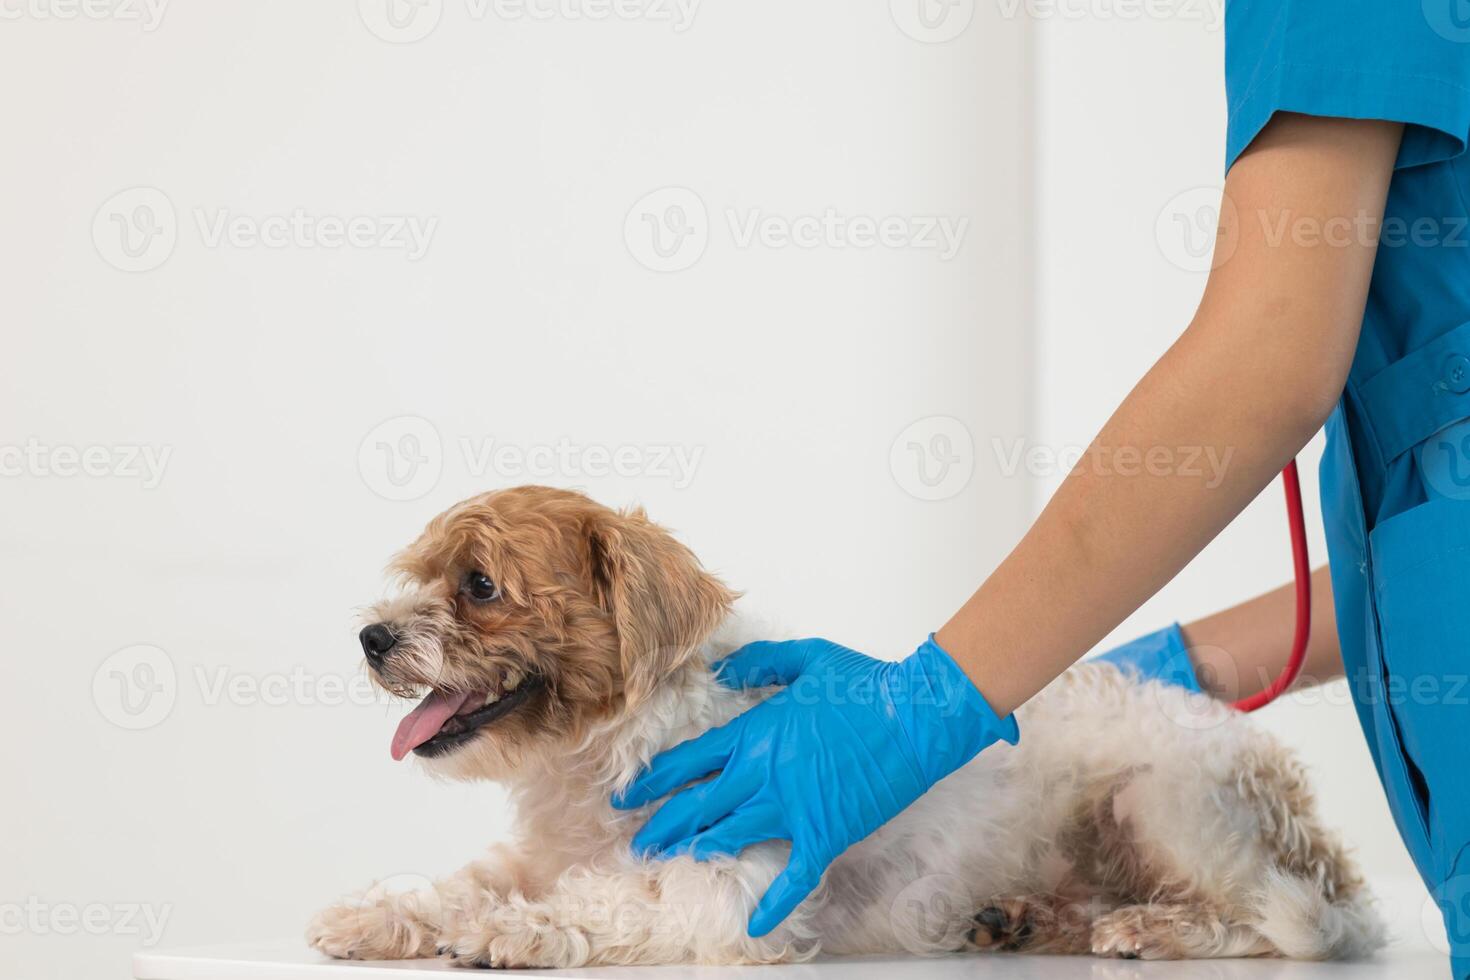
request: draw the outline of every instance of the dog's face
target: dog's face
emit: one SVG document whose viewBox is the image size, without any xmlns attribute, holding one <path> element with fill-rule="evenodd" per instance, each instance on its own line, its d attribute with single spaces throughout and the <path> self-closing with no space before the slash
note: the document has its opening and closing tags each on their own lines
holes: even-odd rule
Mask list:
<svg viewBox="0 0 1470 980">
<path fill-rule="evenodd" d="M 691 552 L 638 511 L 618 513 L 577 493 L 541 487 L 521 487 L 470 498 L 437 517 L 393 563 L 406 585 L 403 595 L 375 604 L 359 637 L 374 682 L 397 696 L 424 696 L 396 732 L 391 749 L 395 760 L 413 752 L 447 775 L 463 778 L 502 778 L 535 757 L 545 758 L 585 734 L 588 725 L 635 707 L 667 675 L 689 662 L 729 609 L 734 595 L 701 567 Z"/>
</svg>

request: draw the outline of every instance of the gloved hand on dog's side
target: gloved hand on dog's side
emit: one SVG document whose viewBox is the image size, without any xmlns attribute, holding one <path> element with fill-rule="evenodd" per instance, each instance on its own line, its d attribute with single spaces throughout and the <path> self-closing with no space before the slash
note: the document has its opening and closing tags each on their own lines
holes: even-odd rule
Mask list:
<svg viewBox="0 0 1470 980">
<path fill-rule="evenodd" d="M 687 783 L 719 771 L 717 777 L 680 791 L 660 808 L 633 840 L 634 850 L 654 856 L 689 854 L 699 859 L 731 855 L 764 840 L 787 840 L 793 843 L 789 862 L 758 904 L 748 925 L 752 937 L 767 935 L 817 886 L 826 867 L 851 845 L 868 836 L 944 778 L 999 739 L 1015 745 L 1019 734 L 1014 718 L 999 719 L 972 682 L 932 637 L 900 662 L 881 661 L 823 639 L 750 643 L 717 665 L 719 681 L 732 689 L 781 685 L 786 688 L 725 725 L 659 754 L 613 804 L 625 810 L 642 806 Z"/>
</svg>

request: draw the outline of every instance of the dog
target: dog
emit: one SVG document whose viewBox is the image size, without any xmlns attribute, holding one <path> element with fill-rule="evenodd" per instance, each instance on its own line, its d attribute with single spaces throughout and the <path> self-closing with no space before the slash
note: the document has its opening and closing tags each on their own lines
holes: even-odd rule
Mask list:
<svg viewBox="0 0 1470 980">
<path fill-rule="evenodd" d="M 1342 842 L 1318 821 L 1306 772 L 1280 744 L 1224 704 L 1155 682 L 1144 683 L 1108 664 L 1078 664 L 1019 711 L 1020 743 L 988 748 L 830 866 L 817 890 L 775 931 L 756 940 L 746 933 L 753 905 L 787 861 L 789 843 L 766 841 L 726 860 L 641 859 L 628 841 L 658 805 L 623 813 L 608 802 L 656 753 L 729 720 L 773 692 L 730 690 L 716 682 L 709 664 L 746 639 L 731 608 L 738 597 L 642 510 L 614 511 L 572 491 L 526 486 L 478 495 L 441 514 L 393 563 L 405 588 L 372 608 L 360 636 L 370 675 L 388 693 L 423 698 L 399 726 L 390 746 L 395 760 L 413 754 L 434 773 L 458 780 L 493 780 L 508 787 L 517 810 L 517 837 L 425 890 L 391 894 L 376 888 L 322 911 L 308 927 L 309 945 L 332 957 L 365 960 L 446 957 L 458 966 L 571 968 L 585 965 L 782 963 L 825 955 L 1009 951 L 1152 959 L 1261 956 L 1319 959 L 1367 956 L 1383 943 L 1384 928 Z"/>
</svg>

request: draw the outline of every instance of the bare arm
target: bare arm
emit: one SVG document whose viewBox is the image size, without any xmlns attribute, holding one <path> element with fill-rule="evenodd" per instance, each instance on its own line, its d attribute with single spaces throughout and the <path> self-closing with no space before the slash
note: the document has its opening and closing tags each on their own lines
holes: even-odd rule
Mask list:
<svg viewBox="0 0 1470 980">
<path fill-rule="evenodd" d="M 1265 689 L 1282 671 L 1290 649 L 1295 617 L 1295 587 L 1292 583 L 1184 626 L 1183 635 L 1203 691 L 1215 697 L 1229 701 L 1247 697 Z M 1325 565 L 1312 573 L 1311 633 L 1303 668 L 1292 689 L 1310 687 L 1343 675 L 1344 671 L 1337 634 L 1329 572 Z"/>
<path fill-rule="evenodd" d="M 632 840 L 638 853 L 734 854 L 759 841 L 790 840 L 791 858 L 760 900 L 749 923 L 750 936 L 765 936 L 812 891 L 831 862 L 989 744 L 1019 737 L 1012 712 L 1095 644 L 1179 570 L 1262 489 L 1321 425 L 1343 388 L 1360 329 L 1375 249 L 1356 217 L 1378 227 L 1402 128 L 1396 124 L 1278 116 L 1233 167 L 1225 186 L 1238 220 L 1221 226 L 1238 240 L 1233 254 L 1212 273 L 1198 313 L 1181 338 L 1137 386 L 1094 441 L 1092 465 L 1076 466 L 1021 543 L 937 635 L 900 662 L 882 662 L 821 638 L 749 644 L 722 662 L 721 679 L 739 685 L 802 685 L 830 696 L 769 698 L 730 722 L 660 754 L 614 801 L 629 810 L 693 782 L 666 802 Z M 1158 469 L 1158 450 L 1212 450 L 1229 462 L 1222 473 Z M 1231 636 L 1256 616 L 1242 613 L 1236 620 L 1207 620 L 1195 632 Z M 1333 245 L 1289 233 L 1302 222 L 1339 229 Z M 1269 600 L 1253 612 L 1271 619 Z M 1289 234 L 1276 238 L 1284 217 Z"/>
<path fill-rule="evenodd" d="M 999 713 L 1006 714 L 1034 695 L 1173 577 L 1259 493 L 1321 426 L 1341 393 L 1357 342 L 1374 256 L 1378 228 L 1401 135 L 1401 125 L 1278 114 L 1230 170 L 1224 192 L 1234 209 L 1222 208 L 1221 241 L 1234 241 L 1233 252 L 1211 272 L 1197 315 L 1177 342 L 1143 378 L 1097 436 L 1090 450 L 1102 465 L 1076 466 L 1018 546 L 936 636 Z M 1210 448 L 1229 463 L 1219 483 L 1190 469 L 1171 473 L 1133 463 L 1160 449 L 1172 452 L 1194 447 Z M 1293 230 L 1317 228 L 1317 236 Z"/>
</svg>

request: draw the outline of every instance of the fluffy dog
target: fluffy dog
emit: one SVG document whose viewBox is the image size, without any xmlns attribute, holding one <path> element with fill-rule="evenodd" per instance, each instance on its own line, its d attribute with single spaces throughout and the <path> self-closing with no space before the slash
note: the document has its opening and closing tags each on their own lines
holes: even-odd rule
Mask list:
<svg viewBox="0 0 1470 980">
<path fill-rule="evenodd" d="M 716 683 L 707 665 L 734 646 L 733 594 L 671 536 L 639 512 L 615 512 L 573 492 L 524 486 L 469 499 L 435 519 L 394 564 L 407 582 L 402 595 L 376 605 L 360 637 L 372 676 L 388 692 L 424 697 L 392 737 L 394 758 L 413 753 L 437 774 L 506 784 L 518 809 L 518 838 L 423 891 L 395 894 L 375 890 L 319 913 L 307 931 L 310 944 L 333 957 L 376 960 L 446 956 L 461 966 L 566 968 L 591 964 L 772 963 L 835 954 L 996 950 L 1152 958 L 1275 956 L 1316 959 L 1365 955 L 1382 943 L 1382 928 L 1341 842 L 1318 822 L 1305 772 L 1277 742 L 1223 705 L 1158 683 L 1138 684 L 1110 665 L 1083 663 L 1020 710 L 1021 743 L 990 747 L 832 865 L 818 888 L 775 933 L 752 940 L 745 927 L 754 903 L 785 863 L 790 844 L 767 841 L 731 859 L 644 861 L 630 854 L 629 840 L 651 811 L 619 813 L 608 802 L 655 753 L 730 719 L 772 691 L 731 691 Z"/>
</svg>

